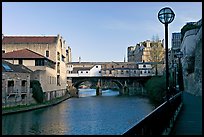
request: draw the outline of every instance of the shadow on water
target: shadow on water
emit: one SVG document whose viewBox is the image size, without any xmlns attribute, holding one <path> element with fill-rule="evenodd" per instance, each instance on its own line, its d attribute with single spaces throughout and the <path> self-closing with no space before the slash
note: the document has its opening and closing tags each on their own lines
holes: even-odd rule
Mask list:
<svg viewBox="0 0 204 137">
<path fill-rule="evenodd" d="M 37 123 L 35 123 L 30 127 L 29 134 L 34 135 L 39 135 L 41 132 L 39 127 L 39 123 L 35 122 Z"/>
</svg>

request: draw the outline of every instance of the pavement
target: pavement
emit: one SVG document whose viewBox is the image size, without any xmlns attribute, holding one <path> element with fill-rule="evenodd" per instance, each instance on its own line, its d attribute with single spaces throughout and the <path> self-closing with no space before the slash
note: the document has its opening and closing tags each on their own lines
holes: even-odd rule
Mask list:
<svg viewBox="0 0 204 137">
<path fill-rule="evenodd" d="M 175 122 L 175 124 L 172 130 L 171 135 L 200 135 L 204 134 L 202 132 L 202 96 L 195 96 L 191 94 L 184 91 L 183 94 L 183 105 L 179 114 L 178 115 L 177 119 Z"/>
</svg>

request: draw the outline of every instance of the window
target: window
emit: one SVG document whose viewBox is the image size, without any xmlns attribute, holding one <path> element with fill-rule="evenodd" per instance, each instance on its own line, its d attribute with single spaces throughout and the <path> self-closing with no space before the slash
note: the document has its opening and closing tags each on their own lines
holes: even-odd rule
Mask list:
<svg viewBox="0 0 204 137">
<path fill-rule="evenodd" d="M 58 61 L 57 66 L 57 73 L 60 73 L 60 63 Z"/>
<path fill-rule="evenodd" d="M 123 70 L 122 69 L 121 74 L 123 74 Z"/>
<path fill-rule="evenodd" d="M 143 65 L 144 69 L 146 66 L 147 65 Z"/>
<path fill-rule="evenodd" d="M 26 85 L 27 80 L 26 82 L 26 80 L 22 80 L 21 86 L 22 85 L 24 88 Z"/>
<path fill-rule="evenodd" d="M 83 73 L 83 71 L 80 72 Z"/>
<path fill-rule="evenodd" d="M 98 66 L 95 67 L 98 68 Z"/>
<path fill-rule="evenodd" d="M 101 73 L 101 71 L 98 72 Z"/>
<path fill-rule="evenodd" d="M 49 83 L 49 76 L 47 76 L 47 81 L 46 79 L 48 85 Z"/>
<path fill-rule="evenodd" d="M 143 72 L 146 73 L 146 70 Z"/>
<path fill-rule="evenodd" d="M 88 73 L 88 71 L 85 72 Z"/>
<path fill-rule="evenodd" d="M 14 81 L 12 80 L 13 81 L 8 81 L 8 93 L 10 93 L 14 92 Z"/>
<path fill-rule="evenodd" d="M 140 71 L 140 74 L 142 74 L 142 71 Z"/>
<path fill-rule="evenodd" d="M 65 57 L 63 55 L 61 56 L 63 63 L 65 61 Z"/>
<path fill-rule="evenodd" d="M 57 75 L 57 86 L 60 86 L 60 75 Z"/>
<path fill-rule="evenodd" d="M 35 66 L 44 66 L 44 60 L 42 59 L 36 59 L 35 62 Z"/>
<path fill-rule="evenodd" d="M 61 53 L 57 52 L 57 57 L 60 62 L 60 54 Z"/>
<path fill-rule="evenodd" d="M 112 74 L 112 71 L 110 69 L 109 74 Z"/>
<path fill-rule="evenodd" d="M 46 57 L 49 57 L 49 52 L 50 51 L 46 50 Z"/>
<path fill-rule="evenodd" d="M 147 72 L 150 73 L 150 71 Z"/>
<path fill-rule="evenodd" d="M 6 72 L 7 71 L 14 71 L 6 64 L 2 63 L 2 65 Z"/>
<path fill-rule="evenodd" d="M 5 53 L 5 50 L 2 50 L 2 53 Z"/>
<path fill-rule="evenodd" d="M 19 59 L 19 64 L 23 64 L 23 60 L 21 59 Z"/>
<path fill-rule="evenodd" d="M 61 49 L 63 45 L 62 40 L 63 39 L 60 39 L 60 43 L 61 47 Z"/>
</svg>

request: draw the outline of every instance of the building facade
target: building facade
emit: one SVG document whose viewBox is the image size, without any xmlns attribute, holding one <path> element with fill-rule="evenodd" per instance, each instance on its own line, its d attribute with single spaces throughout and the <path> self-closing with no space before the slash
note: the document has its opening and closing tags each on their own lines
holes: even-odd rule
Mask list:
<svg viewBox="0 0 204 137">
<path fill-rule="evenodd" d="M 174 32 L 176 33 L 172 33 L 171 49 L 170 54 L 170 58 L 169 56 L 170 61 L 169 59 L 170 63 L 170 66 L 174 64 L 175 63 L 176 63 L 175 57 L 178 52 L 180 51 L 181 45 L 181 32 Z"/>
<path fill-rule="evenodd" d="M 32 98 L 32 94 L 30 90 L 30 80 L 31 76 L 29 75 L 33 72 L 31 70 L 26 67 L 22 65 L 14 65 L 6 61 L 2 60 L 2 107 L 14 106 L 21 105 L 27 105 L 31 103 L 32 103 L 33 99 Z"/>
<path fill-rule="evenodd" d="M 79 62 L 70 62 L 67 67 L 68 71 L 67 75 L 68 79 L 70 77 L 111 77 L 133 77 L 148 76 L 152 76 L 155 74 L 152 67 L 152 64 L 147 62 L 142 62 L 138 63 L 134 62 Z M 146 67 L 141 67 L 140 65 L 144 66 Z"/>
<path fill-rule="evenodd" d="M 134 46 L 132 46 L 128 47 L 127 52 L 128 58 L 128 62 L 149 62 L 151 61 L 152 63 L 151 57 L 150 59 L 151 54 L 154 44 L 156 44 L 159 46 L 157 47 L 162 47 L 163 49 L 163 40 L 159 40 L 158 42 L 150 41 L 151 40 L 147 40 L 143 42 L 141 42 L 139 43 Z M 163 55 L 164 53 L 164 49 L 160 52 L 162 52 Z"/>
<path fill-rule="evenodd" d="M 67 83 L 67 79 L 66 74 L 67 70 L 66 66 L 67 56 L 69 52 L 66 52 L 66 43 L 60 35 L 56 35 L 58 36 L 3 36 L 2 43 L 2 49 L 3 55 L 15 54 L 16 50 L 18 52 L 27 51 L 28 55 L 26 53 L 27 58 L 21 57 L 20 56 L 20 55 L 24 55 L 23 53 L 18 56 L 15 56 L 17 57 L 12 59 L 4 58 L 15 64 L 21 64 L 26 66 L 30 69 L 34 71 L 32 78 L 32 79 L 36 79 L 40 82 L 43 89 L 43 91 L 47 93 L 47 100 L 50 100 L 53 95 L 57 97 L 57 96 L 61 96 L 66 93 Z M 32 52 L 34 53 L 30 56 L 31 51 Z M 71 52 L 71 49 L 68 50 Z"/>
</svg>

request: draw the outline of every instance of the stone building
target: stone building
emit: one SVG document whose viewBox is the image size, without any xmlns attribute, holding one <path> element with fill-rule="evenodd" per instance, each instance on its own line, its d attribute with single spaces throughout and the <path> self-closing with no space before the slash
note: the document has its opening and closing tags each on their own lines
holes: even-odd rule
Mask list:
<svg viewBox="0 0 204 137">
<path fill-rule="evenodd" d="M 152 63 L 150 62 L 142 62 L 138 63 L 134 62 L 79 62 L 70 62 L 69 64 L 68 62 L 67 68 L 68 70 L 67 77 L 83 77 L 83 76 L 87 77 L 91 76 L 108 77 L 130 77 L 149 76 L 147 75 L 151 76 L 155 74 L 152 67 Z M 141 64 L 146 66 L 146 65 L 148 66 L 143 68 L 141 67 L 140 67 Z M 145 75 L 143 74 L 146 73 Z"/>
<path fill-rule="evenodd" d="M 6 61 L 2 60 L 2 107 L 11 106 L 15 106 L 24 104 L 30 104 L 32 101 L 32 94 L 30 90 L 30 75 L 32 72 L 32 70 L 31 70 L 26 67 L 22 65 L 14 65 Z"/>
<path fill-rule="evenodd" d="M 44 92 L 46 92 L 47 97 L 47 101 L 55 97 L 64 95 L 66 93 L 67 83 L 66 70 L 66 66 L 67 56 L 71 50 L 66 51 L 66 43 L 60 35 L 56 35 L 58 36 L 3 36 L 2 43 L 2 47 L 3 57 L 10 62 L 14 64 L 21 64 L 26 66 L 32 70 L 34 71 L 32 78 L 33 79 L 38 79 L 41 84 L 42 87 Z"/>
<path fill-rule="evenodd" d="M 128 47 L 127 51 L 128 61 L 129 62 L 150 62 L 150 59 L 151 53 L 150 53 L 154 43 L 158 44 L 158 46 L 163 48 L 163 40 L 158 40 L 158 42 L 150 41 L 151 40 L 146 40 L 146 41 L 138 43 L 138 44 L 135 45 L 137 46 L 132 46 Z M 164 48 L 162 51 L 163 55 L 164 53 Z"/>
<path fill-rule="evenodd" d="M 170 62 L 173 63 L 175 60 L 174 61 L 176 53 L 178 53 L 180 51 L 181 45 L 181 32 L 174 32 L 176 33 L 172 33 L 171 49 L 171 52 L 170 56 L 171 54 L 170 58 Z"/>
</svg>

